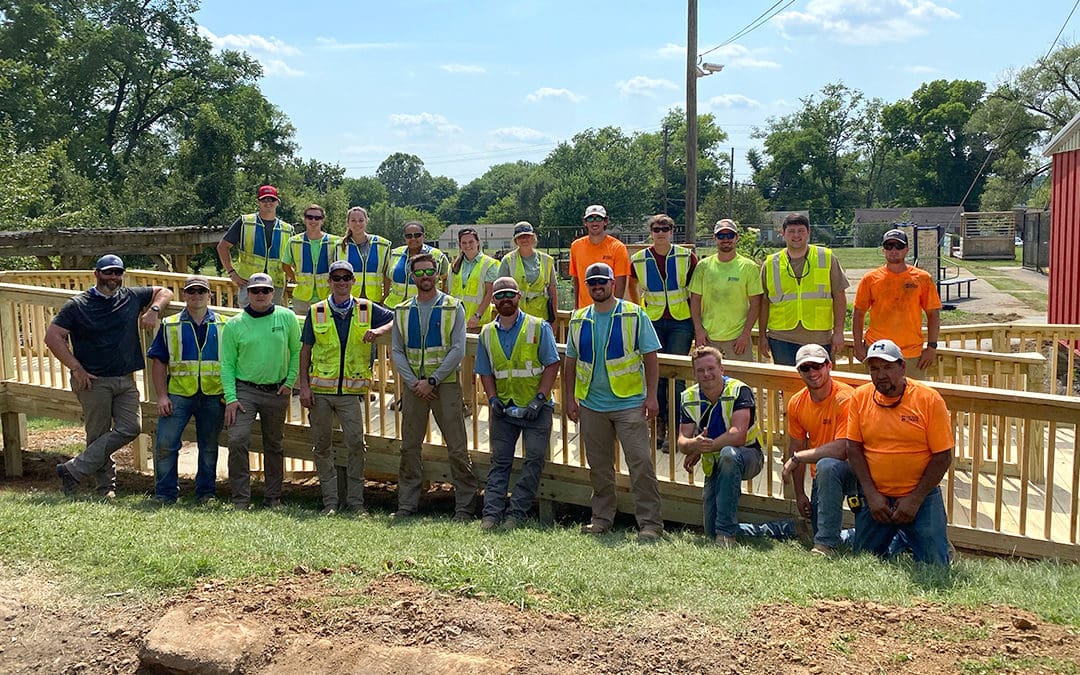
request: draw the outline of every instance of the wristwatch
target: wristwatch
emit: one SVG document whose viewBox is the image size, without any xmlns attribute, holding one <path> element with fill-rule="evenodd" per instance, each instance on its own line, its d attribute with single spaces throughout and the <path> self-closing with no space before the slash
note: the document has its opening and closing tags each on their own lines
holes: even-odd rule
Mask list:
<svg viewBox="0 0 1080 675">
<path fill-rule="evenodd" d="M 797 457 L 797 452 L 796 452 L 791 455 L 790 459 L 794 461 L 796 465 L 797 464 L 801 464 L 800 460 Z"/>
<path fill-rule="evenodd" d="M 938 347 L 938 342 L 934 341 L 928 341 L 927 343 L 927 347 L 937 349 Z"/>
<path fill-rule="evenodd" d="M 543 403 L 547 401 L 547 397 L 542 393 L 540 392 L 539 391 L 535 397 L 535 399 Z"/>
<path fill-rule="evenodd" d="M 438 380 L 434 377 L 429 377 L 428 376 L 427 381 L 431 386 L 438 386 Z"/>
<path fill-rule="evenodd" d="M 150 306 L 150 311 L 160 312 L 160 306 L 155 304 Z"/>
</svg>

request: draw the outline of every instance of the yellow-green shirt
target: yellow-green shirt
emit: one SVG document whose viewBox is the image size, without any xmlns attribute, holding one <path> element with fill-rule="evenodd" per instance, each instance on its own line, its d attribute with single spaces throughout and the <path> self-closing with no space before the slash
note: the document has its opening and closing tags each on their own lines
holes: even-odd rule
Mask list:
<svg viewBox="0 0 1080 675">
<path fill-rule="evenodd" d="M 717 341 L 731 340 L 737 338 L 745 327 L 750 297 L 764 294 L 758 265 L 751 259 L 738 253 L 731 261 L 722 262 L 713 254 L 701 259 L 696 267 L 690 283 L 690 293 L 702 296 L 701 311 L 702 324 L 710 340 Z"/>
</svg>

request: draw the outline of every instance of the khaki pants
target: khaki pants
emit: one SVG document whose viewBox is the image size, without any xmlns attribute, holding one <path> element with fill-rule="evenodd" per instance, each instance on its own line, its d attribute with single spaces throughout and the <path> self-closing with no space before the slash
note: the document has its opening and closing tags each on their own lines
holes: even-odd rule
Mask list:
<svg viewBox="0 0 1080 675">
<path fill-rule="evenodd" d="M 238 410 L 234 424 L 228 430 L 228 473 L 233 504 L 250 504 L 250 465 L 249 456 L 251 433 L 256 415 L 259 416 L 262 435 L 265 496 L 266 500 L 281 499 L 284 469 L 282 446 L 283 429 L 291 395 L 262 391 L 238 381 L 236 385 L 237 396 L 243 411 Z"/>
<path fill-rule="evenodd" d="M 581 405 L 579 427 L 590 471 L 590 481 L 593 489 L 592 504 L 592 524 L 606 530 L 613 525 L 617 504 L 615 482 L 615 438 L 619 438 L 630 474 L 630 481 L 638 527 L 663 530 L 663 522 L 660 510 L 660 497 L 654 465 L 649 446 L 649 432 L 648 425 L 639 407 L 610 412 L 596 412 Z"/>
<path fill-rule="evenodd" d="M 319 480 L 324 508 L 339 509 L 338 474 L 332 442 L 334 415 L 342 427 L 346 452 L 346 504 L 350 509 L 359 510 L 364 507 L 364 476 L 365 446 L 362 405 L 357 395 L 335 395 L 316 393 L 309 416 L 314 448 L 314 457 Z"/>
<path fill-rule="evenodd" d="M 709 340 L 708 345 L 718 349 L 722 354 L 725 361 L 735 361 L 754 362 L 752 339 L 745 350 L 741 355 L 735 353 L 734 346 L 736 340 L 725 340 L 719 341 Z"/>
<path fill-rule="evenodd" d="M 467 448 L 467 440 L 462 409 L 462 393 L 460 384 L 456 382 L 445 382 L 438 385 L 437 390 L 438 397 L 433 401 L 421 399 L 405 388 L 401 393 L 402 433 L 401 457 L 399 466 L 398 511 L 415 512 L 418 508 L 423 476 L 421 453 L 423 441 L 428 429 L 429 413 L 433 414 L 441 432 L 448 452 L 452 480 L 455 490 L 455 515 L 471 516 L 479 486 Z"/>
<path fill-rule="evenodd" d="M 81 453 L 64 464 L 73 477 L 81 482 L 88 476 L 95 475 L 97 493 L 103 494 L 116 489 L 116 472 L 112 454 L 135 439 L 141 431 L 140 397 L 132 374 L 121 376 L 98 377 L 92 381 L 92 388 L 75 392 L 83 410 L 86 439 L 86 449 Z"/>
</svg>

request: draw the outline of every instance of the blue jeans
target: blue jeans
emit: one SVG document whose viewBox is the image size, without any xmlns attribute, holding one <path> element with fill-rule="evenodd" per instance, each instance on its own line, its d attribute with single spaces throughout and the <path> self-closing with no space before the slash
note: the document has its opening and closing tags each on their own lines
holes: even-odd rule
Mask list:
<svg viewBox="0 0 1080 675">
<path fill-rule="evenodd" d="M 794 366 L 796 362 L 796 353 L 803 344 L 779 340 L 768 336 L 767 340 L 772 356 L 772 362 L 776 365 L 785 365 Z M 821 345 L 831 356 L 831 343 Z"/>
<path fill-rule="evenodd" d="M 833 458 L 824 458 L 817 461 L 811 497 L 812 524 L 814 531 L 814 543 L 834 548 L 841 544 L 843 538 L 841 533 L 842 515 L 846 496 L 858 494 L 859 486 L 857 478 L 846 461 Z"/>
<path fill-rule="evenodd" d="M 691 320 L 662 319 L 652 322 L 661 345 L 660 352 L 667 354 L 688 355 L 693 339 L 693 325 Z M 666 378 L 661 378 L 658 383 L 659 419 L 667 421 L 669 408 L 668 397 L 668 384 Z M 686 383 L 682 380 L 677 380 L 675 387 L 675 400 L 677 407 Z"/>
<path fill-rule="evenodd" d="M 725 446 L 720 452 L 711 474 L 706 477 L 703 489 L 704 525 L 705 535 L 711 538 L 718 534 L 733 537 L 740 533 L 737 517 L 737 508 L 741 490 L 740 481 L 751 479 L 761 471 L 764 461 L 763 452 L 758 448 Z"/>
<path fill-rule="evenodd" d="M 872 516 L 869 508 L 865 505 L 855 512 L 856 526 L 854 552 L 868 551 L 880 557 L 887 557 L 896 534 L 903 534 L 907 545 L 912 551 L 914 561 L 948 566 L 950 561 L 947 534 L 947 519 L 940 488 L 936 486 L 925 498 L 912 522 L 905 524 L 879 523 Z M 886 497 L 891 507 L 898 498 Z"/>
<path fill-rule="evenodd" d="M 213 497 L 216 493 L 216 474 L 220 435 L 223 427 L 225 407 L 221 395 L 207 395 L 198 393 L 191 397 L 169 394 L 173 410 L 171 415 L 158 419 L 155 459 L 155 496 L 170 502 L 178 499 L 178 477 L 177 467 L 182 433 L 189 421 L 194 415 L 198 450 L 198 463 L 195 486 L 196 498 Z"/>
<path fill-rule="evenodd" d="M 484 495 L 482 516 L 500 519 L 505 515 L 520 521 L 525 520 L 535 498 L 543 468 L 551 447 L 553 408 L 544 404 L 538 418 L 532 421 L 508 416 L 492 416 L 490 427 L 490 465 Z M 524 438 L 524 458 L 519 479 L 515 485 L 507 508 L 507 494 L 515 449 L 520 435 Z"/>
</svg>

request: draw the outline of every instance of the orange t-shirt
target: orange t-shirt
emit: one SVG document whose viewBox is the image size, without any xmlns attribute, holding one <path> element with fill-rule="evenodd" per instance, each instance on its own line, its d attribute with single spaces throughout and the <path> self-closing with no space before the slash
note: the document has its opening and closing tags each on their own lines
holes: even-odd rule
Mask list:
<svg viewBox="0 0 1080 675">
<path fill-rule="evenodd" d="M 890 339 L 898 345 L 906 358 L 921 356 L 923 345 L 923 311 L 939 310 L 942 305 L 936 286 L 928 273 L 922 269 L 909 265 L 903 273 L 892 273 L 884 266 L 868 272 L 860 281 L 854 304 L 855 308 L 864 311 L 869 310 L 870 320 L 865 335 L 867 345 L 881 339 Z"/>
<path fill-rule="evenodd" d="M 894 402 L 881 396 L 871 383 L 862 385 L 855 390 L 851 400 L 846 435 L 849 440 L 863 443 L 866 460 L 872 480 L 881 494 L 892 497 L 902 497 L 913 491 L 918 484 L 933 454 L 951 451 L 955 444 L 950 415 L 943 398 L 933 389 L 920 382 L 907 378 L 905 391 L 898 405 L 892 408 L 883 407 Z"/>
<path fill-rule="evenodd" d="M 630 275 L 630 265 L 628 252 L 626 246 L 620 240 L 608 234 L 599 245 L 593 245 L 587 236 L 576 239 L 570 246 L 570 256 L 569 275 L 575 279 L 578 291 L 578 308 L 589 306 L 592 302 L 584 277 L 588 266 L 594 263 L 601 262 L 608 264 L 613 270 L 615 277 L 626 276 Z"/>
<path fill-rule="evenodd" d="M 851 399 L 855 388 L 845 383 L 833 380 L 829 396 L 821 402 L 816 402 L 811 398 L 810 391 L 805 387 L 793 396 L 788 403 L 786 417 L 788 425 L 788 435 L 792 438 L 800 440 L 808 440 L 807 448 L 816 448 L 838 438 L 844 438 Z M 816 465 L 811 465 L 811 476 L 816 475 Z"/>
</svg>

